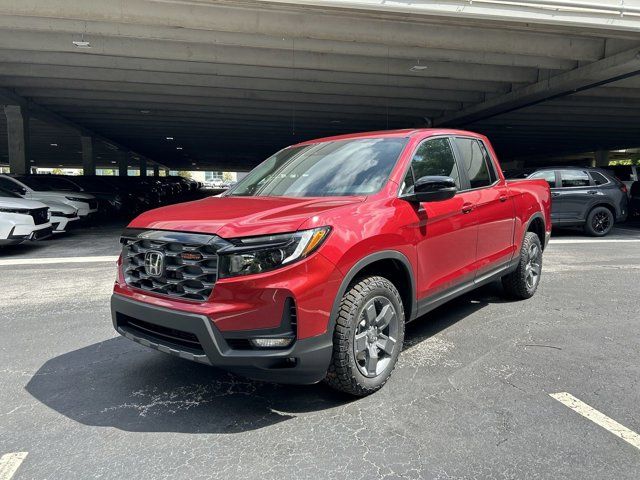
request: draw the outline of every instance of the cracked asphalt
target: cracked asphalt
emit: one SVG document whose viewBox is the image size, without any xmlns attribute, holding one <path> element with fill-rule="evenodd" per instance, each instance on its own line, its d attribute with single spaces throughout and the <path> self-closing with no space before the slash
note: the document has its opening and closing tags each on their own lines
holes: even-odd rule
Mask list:
<svg viewBox="0 0 640 480">
<path fill-rule="evenodd" d="M 613 239 L 640 240 L 640 228 L 625 227 L 606 239 L 587 243 L 571 243 L 586 238 L 571 232 L 561 232 L 545 253 L 542 281 L 535 298 L 520 302 L 504 301 L 498 283 L 451 302 L 408 326 L 405 350 L 393 376 L 383 390 L 365 399 L 352 399 L 322 386 L 286 386 L 250 381 L 213 368 L 184 361 L 144 348 L 116 335 L 111 324 L 108 302 L 116 266 L 109 262 L 85 264 L 1 265 L 2 291 L 0 307 L 0 452 L 30 452 L 14 479 L 206 479 L 397 479 L 509 478 L 640 479 L 640 451 L 551 398 L 548 394 L 567 391 L 630 429 L 640 433 L 640 313 L 640 242 L 617 242 Z M 0 260 L 118 254 L 117 227 L 93 228 L 41 244 L 0 250 Z"/>
</svg>

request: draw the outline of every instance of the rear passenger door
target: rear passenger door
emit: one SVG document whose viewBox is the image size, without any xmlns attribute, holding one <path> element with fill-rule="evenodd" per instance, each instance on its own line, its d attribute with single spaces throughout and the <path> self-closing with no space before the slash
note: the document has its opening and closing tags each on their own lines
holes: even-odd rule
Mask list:
<svg viewBox="0 0 640 480">
<path fill-rule="evenodd" d="M 463 180 L 466 189 L 465 194 L 469 197 L 469 201 L 475 205 L 474 217 L 478 224 L 478 234 L 475 263 L 476 278 L 493 273 L 508 265 L 514 252 L 514 239 L 515 217 L 514 207 L 507 184 L 498 174 L 495 168 L 495 164 L 482 140 L 473 137 L 455 136 L 454 141 L 458 158 L 463 171 Z"/>
<path fill-rule="evenodd" d="M 552 193 L 552 202 L 557 206 L 556 213 L 556 217 L 557 221 L 570 223 L 576 221 L 580 221 L 584 220 L 594 197 L 598 193 L 591 179 L 586 171 L 581 169 L 558 169 L 558 176 L 559 186 Z"/>
</svg>

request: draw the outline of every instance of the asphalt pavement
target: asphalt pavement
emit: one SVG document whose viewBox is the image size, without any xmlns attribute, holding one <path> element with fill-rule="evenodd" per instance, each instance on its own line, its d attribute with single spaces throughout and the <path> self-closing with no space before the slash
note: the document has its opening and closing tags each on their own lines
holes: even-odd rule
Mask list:
<svg viewBox="0 0 640 480">
<path fill-rule="evenodd" d="M 406 346 L 393 377 L 380 392 L 359 400 L 334 392 L 325 386 L 286 386 L 250 381 L 213 368 L 184 361 L 144 348 L 115 334 L 109 315 L 109 297 L 114 277 L 120 224 L 77 231 L 41 244 L 6 249 L 0 252 L 1 301 L 0 306 L 0 456 L 21 453 L 13 479 L 218 479 L 397 479 L 507 478 L 640 479 L 640 449 L 629 441 L 640 428 L 640 228 L 624 226 L 605 239 L 592 239 L 571 231 L 557 233 L 545 254 L 541 285 L 535 297 L 527 301 L 505 301 L 497 283 L 447 304 L 407 327 Z M 550 395 L 567 393 L 628 430 L 620 433 Z M 86 256 L 90 260 L 70 263 L 55 259 Z"/>
</svg>

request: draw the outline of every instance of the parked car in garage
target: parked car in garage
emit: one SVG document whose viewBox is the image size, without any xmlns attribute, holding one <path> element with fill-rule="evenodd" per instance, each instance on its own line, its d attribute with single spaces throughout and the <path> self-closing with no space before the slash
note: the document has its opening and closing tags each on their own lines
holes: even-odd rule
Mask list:
<svg viewBox="0 0 640 480">
<path fill-rule="evenodd" d="M 65 232 L 80 219 L 77 208 L 67 204 L 59 202 L 47 200 L 46 203 L 50 210 L 50 220 L 53 227 L 53 233 L 56 234 Z"/>
<path fill-rule="evenodd" d="M 507 295 L 521 300 L 533 296 L 541 280 L 543 251 L 551 234 L 549 186 L 542 180 L 505 181 L 488 138 L 470 132 L 436 129 L 422 129 L 356 134 L 310 141 L 283 149 L 265 161 L 223 195 L 152 210 L 136 217 L 122 234 L 122 248 L 111 305 L 114 328 L 128 339 L 177 357 L 223 368 L 259 379 L 304 384 L 325 380 L 332 387 L 356 395 L 367 395 L 381 388 L 391 375 L 403 345 L 405 325 L 455 297 L 487 283 L 501 279 Z"/>
<path fill-rule="evenodd" d="M 52 188 L 45 182 L 41 182 L 38 175 L 18 175 L 14 176 L 6 175 L 0 175 L 0 187 L 17 194 L 24 198 L 32 200 L 38 200 L 44 203 L 48 201 L 54 201 L 72 206 L 77 210 L 78 214 L 81 218 L 85 218 L 98 211 L 98 203 L 96 198 L 92 195 L 82 192 L 57 191 Z"/>
<path fill-rule="evenodd" d="M 32 200 L 27 200 L 9 191 L 0 188 L 0 246 L 5 245 L 14 245 L 22 243 L 29 240 L 40 240 L 49 237 L 52 232 L 49 209 L 46 205 L 38 201 Z"/>
<path fill-rule="evenodd" d="M 605 236 L 611 231 L 615 223 L 625 221 L 628 215 L 628 204 L 627 187 L 619 180 L 601 168 L 578 167 L 551 167 L 539 169 L 527 178 L 532 179 L 542 179 L 548 182 L 551 188 L 552 204 L 551 218 L 554 226 L 582 226 L 587 234 L 594 236 Z"/>
<path fill-rule="evenodd" d="M 630 189 L 630 213 L 635 219 L 640 218 L 640 181 L 634 181 Z"/>
<path fill-rule="evenodd" d="M 118 192 L 114 192 L 106 183 L 100 181 L 98 176 L 76 176 L 54 175 L 38 175 L 38 181 L 46 184 L 51 188 L 58 191 L 73 192 L 84 192 L 93 195 L 98 201 L 98 211 L 106 214 L 115 213 L 120 213 L 123 206 L 123 202 Z"/>
</svg>

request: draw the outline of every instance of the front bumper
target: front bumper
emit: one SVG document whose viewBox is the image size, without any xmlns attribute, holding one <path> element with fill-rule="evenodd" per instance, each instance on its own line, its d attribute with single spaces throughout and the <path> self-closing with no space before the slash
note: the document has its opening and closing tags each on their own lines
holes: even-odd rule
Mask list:
<svg viewBox="0 0 640 480">
<path fill-rule="evenodd" d="M 285 349 L 238 349 L 232 348 L 221 332 L 206 315 L 174 310 L 130 299 L 114 293 L 111 300 L 112 319 L 115 328 L 121 335 L 145 346 L 182 358 L 222 368 L 250 378 L 281 383 L 312 384 L 321 381 L 325 376 L 332 353 L 332 337 L 330 332 L 314 337 L 296 340 L 291 346 Z M 141 324 L 152 328 L 139 328 Z"/>
</svg>

